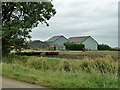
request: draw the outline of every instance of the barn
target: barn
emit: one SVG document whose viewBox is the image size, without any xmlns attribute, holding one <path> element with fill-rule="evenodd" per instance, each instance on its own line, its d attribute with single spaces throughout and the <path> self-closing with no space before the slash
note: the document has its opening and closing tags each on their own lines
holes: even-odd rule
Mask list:
<svg viewBox="0 0 120 90">
<path fill-rule="evenodd" d="M 63 50 L 67 49 L 65 48 L 64 43 L 68 42 L 71 43 L 80 44 L 84 44 L 86 49 L 91 50 L 98 50 L 98 44 L 96 40 L 94 40 L 91 36 L 87 36 L 73 37 L 68 38 L 68 39 L 62 35 L 58 36 L 54 36 L 47 40 L 48 41 L 43 42 L 39 40 L 36 40 L 29 43 L 30 50 L 31 49 L 38 50 L 42 50 L 40 49 L 45 50 Z"/>
<path fill-rule="evenodd" d="M 96 40 L 95 40 L 90 36 L 82 36 L 80 37 L 70 37 L 68 40 L 72 43 L 80 44 L 84 44 L 86 49 L 91 50 L 98 50 L 98 44 Z"/>
<path fill-rule="evenodd" d="M 62 35 L 59 36 L 54 36 L 47 40 L 46 43 L 50 44 L 48 45 L 53 45 L 55 50 L 60 50 L 65 49 L 64 44 L 65 43 L 70 41 Z"/>
</svg>

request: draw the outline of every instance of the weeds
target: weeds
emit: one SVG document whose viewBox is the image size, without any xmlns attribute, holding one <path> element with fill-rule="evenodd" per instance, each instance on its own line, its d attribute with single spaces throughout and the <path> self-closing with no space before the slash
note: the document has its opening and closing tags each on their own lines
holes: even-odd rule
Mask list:
<svg viewBox="0 0 120 90">
<path fill-rule="evenodd" d="M 118 63 L 117 61 L 114 61 L 110 55 L 104 56 L 103 58 L 99 58 L 93 59 L 87 57 L 80 61 L 78 59 L 77 61 L 64 59 L 55 59 L 43 57 L 33 57 L 15 56 L 11 56 L 13 55 L 7 57 L 3 57 L 3 75 L 17 79 L 23 81 L 27 82 L 44 86 L 54 88 L 77 88 L 117 88 L 118 86 Z"/>
<path fill-rule="evenodd" d="M 16 79 L 22 81 L 43 86 L 51 88 L 117 88 L 118 86 L 118 80 L 117 82 L 118 78 L 117 75 L 115 75 L 103 74 L 98 71 L 93 70 L 92 73 L 88 73 L 83 71 L 79 72 L 71 73 L 73 72 L 67 72 L 63 70 L 61 71 L 53 71 L 47 70 L 46 72 L 39 70 L 34 69 L 26 67 L 21 66 L 23 65 L 17 64 L 7 64 L 3 63 L 2 66 L 3 64 L 3 72 L 2 74 L 8 77 Z"/>
</svg>

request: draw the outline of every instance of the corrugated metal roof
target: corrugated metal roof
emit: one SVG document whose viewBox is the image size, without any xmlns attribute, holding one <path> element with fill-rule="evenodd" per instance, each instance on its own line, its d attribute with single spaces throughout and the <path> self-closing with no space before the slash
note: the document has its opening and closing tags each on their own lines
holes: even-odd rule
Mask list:
<svg viewBox="0 0 120 90">
<path fill-rule="evenodd" d="M 89 37 L 91 36 L 82 36 L 80 37 L 71 37 L 68 39 L 70 42 L 79 43 L 77 42 L 81 43 Z"/>
<path fill-rule="evenodd" d="M 60 38 L 61 37 L 65 37 L 62 35 L 60 36 L 54 36 L 46 41 L 47 42 L 53 42 Z"/>
</svg>

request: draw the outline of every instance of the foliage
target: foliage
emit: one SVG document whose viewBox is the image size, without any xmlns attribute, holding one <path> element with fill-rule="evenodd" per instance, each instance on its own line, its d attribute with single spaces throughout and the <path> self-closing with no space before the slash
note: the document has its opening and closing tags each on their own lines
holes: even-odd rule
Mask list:
<svg viewBox="0 0 120 90">
<path fill-rule="evenodd" d="M 28 56 L 24 56 L 10 55 L 2 58 L 3 60 L 2 69 L 2 73 L 3 75 L 8 77 L 17 79 L 18 80 L 30 83 L 35 84 L 46 87 L 53 88 L 117 88 L 118 86 L 118 74 L 120 70 L 118 72 L 118 61 L 114 61 L 111 56 L 112 55 L 106 55 L 100 58 L 101 57 L 93 59 L 86 57 L 82 60 L 63 59 L 56 58 L 42 57 Z M 106 52 L 108 53 L 108 51 Z M 110 50 L 109 52 L 111 52 Z M 103 51 L 102 52 L 103 54 Z"/>
<path fill-rule="evenodd" d="M 84 61 L 64 59 L 58 59 L 60 60 L 56 59 L 44 58 L 39 57 L 35 58 L 36 57 L 32 57 L 26 56 L 28 57 L 12 55 L 11 56 L 3 57 L 3 62 L 8 63 L 19 63 L 30 68 L 33 68 L 37 70 L 41 70 L 45 71 L 49 70 L 54 71 L 58 70 L 59 71 L 63 70 L 67 72 L 78 72 L 82 71 L 91 72 L 92 70 L 96 70 L 102 73 L 105 73 L 114 74 L 118 72 L 118 65 L 117 67 L 118 62 L 114 61 L 110 55 L 104 56 L 106 57 L 93 59 L 87 57 L 82 60 Z"/>
<path fill-rule="evenodd" d="M 111 47 L 105 44 L 102 44 L 98 45 L 98 50 L 111 50 Z"/>
<path fill-rule="evenodd" d="M 68 43 L 69 42 L 63 44 L 65 45 L 67 50 L 82 50 L 83 47 L 84 49 L 84 44 L 80 44 Z"/>
<path fill-rule="evenodd" d="M 104 66 L 103 70 L 107 70 L 108 71 L 104 73 L 100 71 L 101 69 L 99 68 L 97 59 L 91 61 L 90 59 L 86 58 L 85 61 L 71 62 L 64 60 L 62 62 L 62 60 L 58 63 L 54 63 L 57 61 L 55 61 L 52 66 L 49 60 L 47 60 L 47 61 L 42 58 L 40 59 L 29 59 L 26 63 L 30 63 L 26 65 L 28 66 L 24 66 L 25 63 L 22 64 L 15 63 L 13 64 L 8 64 L 4 63 L 2 64 L 3 68 L 2 67 L 3 71 L 2 74 L 5 76 L 16 79 L 22 81 L 30 83 L 35 84 L 46 87 L 53 88 L 118 88 L 118 81 L 117 66 L 117 62 L 113 61 L 108 55 L 107 57 L 100 60 L 99 58 L 99 63 Z M 36 69 L 35 67 L 36 65 L 40 67 L 42 65 L 41 62 L 45 62 L 42 64 L 46 66 L 43 68 Z M 116 68 L 114 71 L 114 73 L 104 68 L 108 68 L 111 69 L 115 67 Z M 56 65 L 58 69 L 57 69 L 53 71 L 52 68 L 55 68 Z M 47 66 L 49 66 L 49 69 L 46 69 Z M 109 65 L 106 64 L 109 63 Z M 96 68 L 94 66 L 95 64 Z M 91 69 L 91 71 L 88 70 Z M 110 61 L 108 60 L 111 59 Z M 31 65 L 31 69 L 30 67 Z M 32 65 L 33 64 L 35 65 Z M 113 66 L 110 66 L 111 65 Z"/>
<path fill-rule="evenodd" d="M 27 62 L 28 57 L 27 59 L 27 57 L 23 57 L 16 55 L 11 55 L 7 54 L 9 55 L 3 56 L 2 61 L 3 62 L 12 64 L 15 63 L 23 63 Z"/>
<path fill-rule="evenodd" d="M 44 23 L 48 26 L 47 20 L 48 20 L 53 16 L 54 16 L 56 12 L 51 2 L 3 2 L 2 5 L 2 24 L 3 22 L 2 27 L 2 49 L 3 55 L 8 53 L 10 51 L 9 48 L 10 46 L 14 46 L 18 51 L 22 49 L 20 48 L 26 46 L 27 40 L 26 42 L 26 38 L 31 38 L 31 35 L 30 37 L 29 32 L 31 32 L 32 28 L 37 27 L 39 23 L 45 24 Z"/>
</svg>

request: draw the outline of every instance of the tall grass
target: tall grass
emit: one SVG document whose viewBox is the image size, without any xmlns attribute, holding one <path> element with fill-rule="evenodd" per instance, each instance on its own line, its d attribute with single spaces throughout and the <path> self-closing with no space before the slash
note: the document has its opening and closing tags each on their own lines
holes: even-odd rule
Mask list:
<svg viewBox="0 0 120 90">
<path fill-rule="evenodd" d="M 13 56 L 3 57 L 3 75 L 10 77 L 15 78 L 19 80 L 23 81 L 40 85 L 48 87 L 57 88 L 117 88 L 118 86 L 118 62 L 113 60 L 111 56 L 109 55 L 108 55 L 103 58 L 98 58 L 94 59 L 94 60 L 87 57 L 82 60 L 76 60 L 78 61 L 72 60 L 74 61 L 70 60 L 70 61 L 66 59 L 54 59 L 42 57 L 29 57 Z"/>
<path fill-rule="evenodd" d="M 98 71 L 92 71 L 92 73 L 88 73 L 84 71 L 72 73 L 73 72 L 67 72 L 63 70 L 61 71 L 53 71 L 49 70 L 45 71 L 45 72 L 41 70 L 37 70 L 32 68 L 24 67 L 22 65 L 18 64 L 7 64 L 3 63 L 2 66 L 3 64 L 3 75 L 22 81 L 43 86 L 53 88 L 117 88 L 118 86 L 118 80 L 117 82 L 118 78 L 117 75 L 103 74 Z"/>
<path fill-rule="evenodd" d="M 70 61 L 66 59 L 61 59 L 60 61 L 56 60 L 58 61 L 54 60 L 55 61 L 48 60 L 44 58 L 28 58 L 27 62 L 23 64 L 27 64 L 25 65 L 31 68 L 35 68 L 37 70 L 45 70 L 43 71 L 49 70 L 56 71 L 54 70 L 59 70 L 59 71 L 63 70 L 67 72 L 81 72 L 82 69 L 82 71 L 91 72 L 92 70 L 96 70 L 102 72 L 100 73 L 116 74 L 118 73 L 118 62 L 114 61 L 111 57 L 112 56 L 108 55 L 107 56 L 103 58 L 99 58 L 93 59 L 95 60 L 86 57 L 84 60 L 80 61 Z"/>
</svg>

